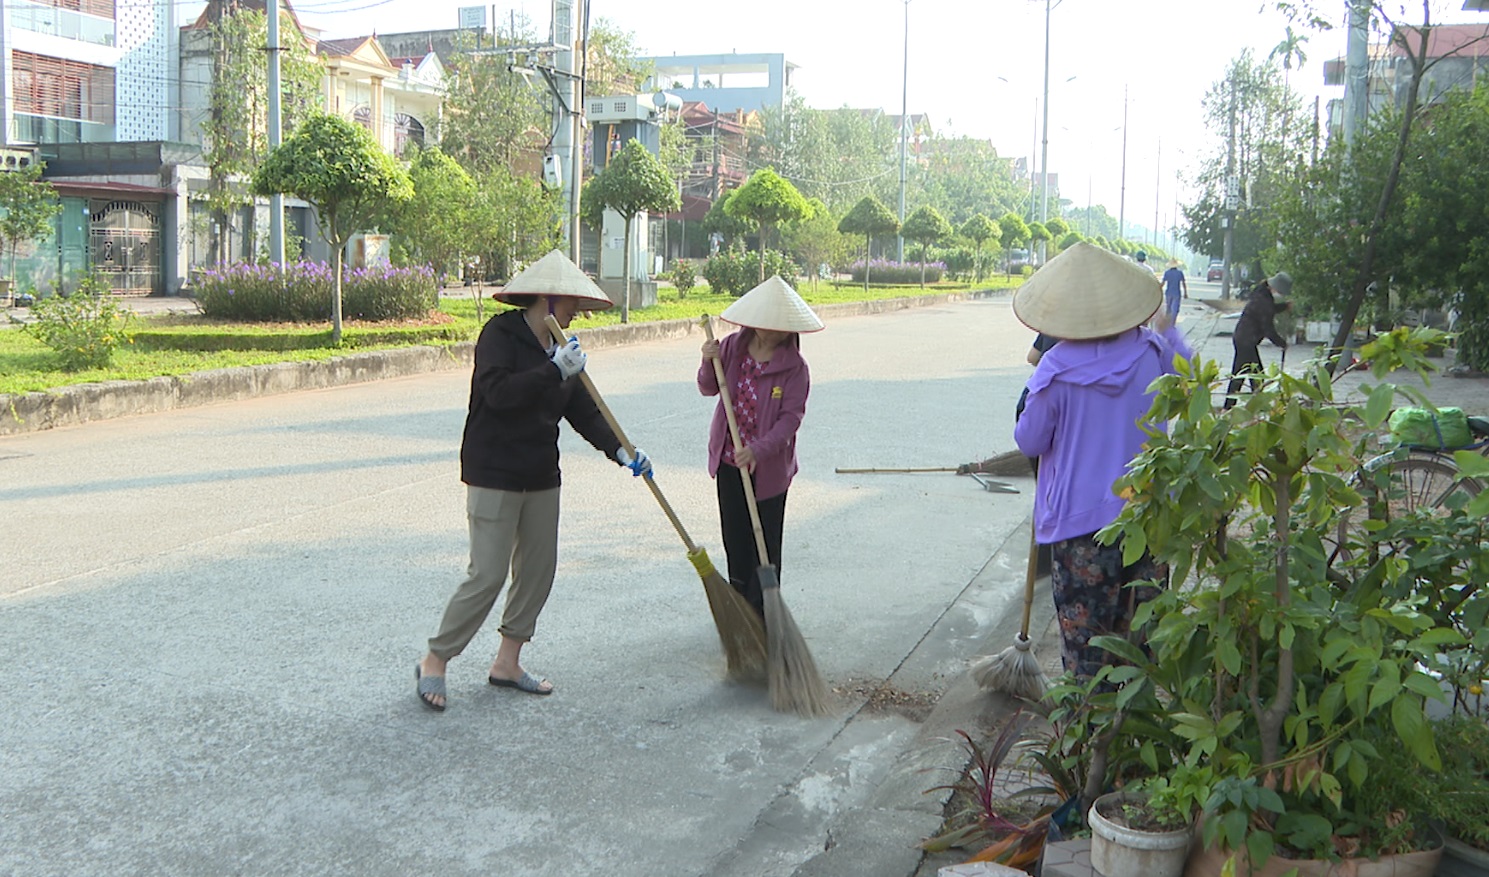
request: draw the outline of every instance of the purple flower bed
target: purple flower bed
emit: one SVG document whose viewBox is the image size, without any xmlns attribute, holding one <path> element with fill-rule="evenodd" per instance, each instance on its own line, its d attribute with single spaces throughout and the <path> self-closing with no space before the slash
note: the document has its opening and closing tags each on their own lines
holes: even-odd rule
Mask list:
<svg viewBox="0 0 1489 877">
<path fill-rule="evenodd" d="M 910 261 L 904 262 L 882 259 L 873 259 L 868 264 L 868 278 L 871 283 L 898 284 L 918 284 L 921 280 L 921 266 L 919 262 Z M 941 261 L 927 261 L 925 265 L 925 282 L 940 282 L 947 266 Z M 849 265 L 849 273 L 854 281 L 861 283 L 864 279 L 865 263 L 860 259 Z"/>
<path fill-rule="evenodd" d="M 323 322 L 331 319 L 334 299 L 334 274 L 331 266 L 317 261 L 276 264 L 241 263 L 202 271 L 193 283 L 193 294 L 208 317 L 249 322 Z M 435 274 L 428 266 L 405 267 L 375 266 L 343 270 L 342 305 L 344 319 L 381 321 L 423 317 L 436 303 L 437 289 Z"/>
</svg>

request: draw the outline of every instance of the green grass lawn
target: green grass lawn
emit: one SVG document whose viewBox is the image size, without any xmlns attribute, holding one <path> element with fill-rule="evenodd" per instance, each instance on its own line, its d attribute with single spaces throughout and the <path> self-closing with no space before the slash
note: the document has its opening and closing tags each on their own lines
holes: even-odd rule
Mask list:
<svg viewBox="0 0 1489 877">
<path fill-rule="evenodd" d="M 319 361 L 359 350 L 376 350 L 416 344 L 447 344 L 474 339 L 480 328 L 473 298 L 442 298 L 439 311 L 425 321 L 408 324 L 345 324 L 341 348 L 331 347 L 329 324 L 260 324 L 224 323 L 193 315 L 135 316 L 127 329 L 135 341 L 119 347 L 109 368 L 72 372 L 57 368 L 52 351 L 19 327 L 0 331 L 0 394 L 18 394 L 83 383 L 113 380 L 137 380 L 215 369 L 290 361 Z M 866 292 L 861 284 L 804 282 L 798 291 L 812 306 L 967 291 L 973 284 L 945 282 L 921 289 L 918 285 L 872 286 Z M 661 287 L 657 305 L 631 311 L 632 323 L 696 318 L 705 313 L 716 316 L 735 299 L 698 286 L 684 299 L 672 287 Z M 619 307 L 574 320 L 577 329 L 620 323 Z M 1013 288 L 1023 279 L 994 276 L 975 288 Z M 486 296 L 482 314 L 488 318 L 503 307 Z"/>
</svg>

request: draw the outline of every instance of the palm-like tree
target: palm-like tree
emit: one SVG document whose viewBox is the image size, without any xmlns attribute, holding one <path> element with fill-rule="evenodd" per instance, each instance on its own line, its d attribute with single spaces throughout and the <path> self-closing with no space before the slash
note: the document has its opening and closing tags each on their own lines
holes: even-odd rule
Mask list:
<svg viewBox="0 0 1489 877">
<path fill-rule="evenodd" d="M 1290 103 L 1291 98 L 1290 81 L 1290 72 L 1294 65 L 1300 67 L 1307 61 L 1307 56 L 1302 47 L 1308 41 L 1308 35 L 1296 33 L 1290 25 L 1286 27 L 1285 36 L 1269 53 L 1268 61 L 1280 58 L 1284 71 L 1284 92 L 1289 102 L 1284 108 L 1283 140 L 1286 141 L 1290 120 Z"/>
</svg>

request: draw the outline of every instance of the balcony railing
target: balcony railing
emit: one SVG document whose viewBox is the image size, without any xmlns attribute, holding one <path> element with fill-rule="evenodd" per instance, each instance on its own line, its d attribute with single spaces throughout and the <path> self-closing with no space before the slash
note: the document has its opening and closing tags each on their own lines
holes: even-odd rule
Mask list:
<svg viewBox="0 0 1489 877">
<path fill-rule="evenodd" d="M 115 125 L 80 120 L 15 112 L 11 128 L 11 143 L 62 143 L 111 142 L 115 140 Z"/>
<path fill-rule="evenodd" d="M 106 46 L 114 46 L 116 38 L 116 25 L 114 20 L 24 0 L 8 0 L 8 15 L 13 26 L 39 33 Z"/>
</svg>

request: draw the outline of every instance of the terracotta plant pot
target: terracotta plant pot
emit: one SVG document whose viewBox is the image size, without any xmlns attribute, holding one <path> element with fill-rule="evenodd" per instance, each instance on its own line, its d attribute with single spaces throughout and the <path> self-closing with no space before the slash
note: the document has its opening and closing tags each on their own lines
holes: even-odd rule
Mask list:
<svg viewBox="0 0 1489 877">
<path fill-rule="evenodd" d="M 1157 832 L 1131 828 L 1103 814 L 1102 810 L 1128 803 L 1142 803 L 1144 797 L 1123 792 L 1113 792 L 1098 798 L 1087 813 L 1091 833 L 1091 864 L 1102 877 L 1182 877 L 1191 846 L 1192 826 Z"/>
<path fill-rule="evenodd" d="M 1275 855 L 1269 858 L 1263 866 L 1249 872 L 1246 867 L 1245 857 L 1242 853 L 1235 874 L 1249 874 L 1253 877 L 1281 877 L 1295 867 L 1299 877 L 1433 877 L 1443 856 L 1443 846 L 1439 846 L 1433 850 L 1385 856 L 1378 860 L 1352 859 L 1341 861 L 1288 859 Z M 1219 877 L 1229 853 L 1218 848 L 1204 849 L 1197 839 L 1183 877 Z"/>
</svg>

